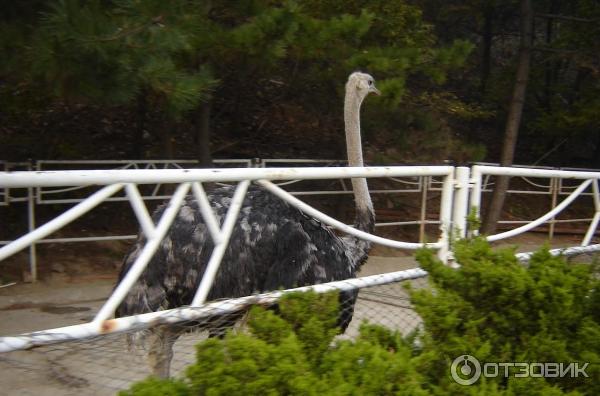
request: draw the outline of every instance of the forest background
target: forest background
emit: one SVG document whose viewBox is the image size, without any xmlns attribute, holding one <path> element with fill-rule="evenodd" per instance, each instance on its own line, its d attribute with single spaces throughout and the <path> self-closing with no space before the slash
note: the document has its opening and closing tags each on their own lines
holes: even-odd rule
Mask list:
<svg viewBox="0 0 600 396">
<path fill-rule="evenodd" d="M 211 0 L 32 0 L 28 1 L 1 1 L 0 27 L 0 159 L 16 161 L 31 159 L 132 159 L 159 158 L 198 159 L 207 166 L 213 158 L 344 158 L 342 110 L 344 81 L 352 70 L 371 72 L 383 94 L 364 105 L 362 121 L 368 165 L 487 161 L 514 164 L 600 168 L 600 4 L 594 0 L 404 0 L 398 1 L 376 0 Z"/>
</svg>

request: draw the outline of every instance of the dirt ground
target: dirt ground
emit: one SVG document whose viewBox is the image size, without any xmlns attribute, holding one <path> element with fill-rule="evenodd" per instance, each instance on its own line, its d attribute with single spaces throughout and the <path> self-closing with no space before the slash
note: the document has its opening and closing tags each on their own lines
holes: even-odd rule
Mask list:
<svg viewBox="0 0 600 396">
<path fill-rule="evenodd" d="M 59 344 L 26 351 L 0 353 L 0 395 L 47 395 L 86 394 L 109 395 L 148 375 L 143 350 L 128 352 L 122 336 L 112 336 L 92 341 Z M 101 265 L 91 265 L 84 269 L 86 257 L 75 257 L 79 271 L 72 271 L 72 263 L 54 263 L 55 270 L 51 270 L 42 280 L 36 283 L 17 282 L 13 285 L 0 288 L 0 336 L 15 335 L 28 332 L 84 323 L 90 321 L 110 294 L 116 280 L 118 261 L 115 254 L 111 254 L 111 259 Z M 347 335 L 355 334 L 362 319 L 387 325 L 405 332 L 411 331 L 421 322 L 410 308 L 404 288 L 397 284 L 361 290 L 353 321 Z M 416 263 L 408 253 L 398 253 L 390 249 L 377 247 L 368 262 L 361 271 L 361 275 L 371 275 L 417 267 Z M 199 339 L 197 335 L 188 335 L 177 341 L 173 372 L 180 373 L 183 367 L 194 360 L 194 345 Z M 546 242 L 546 236 L 539 234 L 530 234 L 503 245 L 519 245 L 518 251 L 532 251 Z M 582 236 L 562 236 L 553 239 L 552 247 L 577 246 Z M 415 283 L 427 284 L 423 278 Z"/>
</svg>

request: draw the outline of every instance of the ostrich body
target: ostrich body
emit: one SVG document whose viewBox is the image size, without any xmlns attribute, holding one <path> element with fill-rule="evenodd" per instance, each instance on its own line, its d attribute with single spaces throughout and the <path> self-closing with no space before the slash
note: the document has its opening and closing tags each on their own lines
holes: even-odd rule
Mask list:
<svg viewBox="0 0 600 396">
<path fill-rule="evenodd" d="M 247 192 L 227 248 L 207 299 L 243 297 L 255 293 L 353 278 L 368 256 L 371 243 L 351 236 L 339 237 L 327 227 L 260 187 L 252 186 Z M 116 316 L 125 316 L 173 308 L 190 304 L 198 287 L 214 245 L 194 197 L 188 196 L 158 250 L 117 310 Z M 359 115 L 361 103 L 369 93 L 379 94 L 370 75 L 357 72 L 351 74 L 346 85 L 344 115 L 349 166 L 363 166 Z M 153 374 L 168 378 L 173 344 L 182 330 L 169 326 L 152 329 L 154 340 L 150 347 L 149 356 Z M 370 234 L 373 230 L 375 218 L 366 178 L 352 179 L 356 210 L 355 227 Z M 208 196 L 218 221 L 222 222 L 230 205 L 234 188 L 224 187 L 210 192 Z M 340 327 L 344 331 L 351 321 L 357 291 L 345 291 L 340 294 Z M 126 257 L 119 277 L 120 281 L 138 257 L 145 243 L 145 237 L 140 233 L 137 241 Z M 211 336 L 223 334 L 223 323 L 218 329 L 205 322 Z M 153 215 L 156 223 L 166 207 L 162 205 Z M 232 326 L 239 317 L 228 318 L 226 326 Z"/>
</svg>

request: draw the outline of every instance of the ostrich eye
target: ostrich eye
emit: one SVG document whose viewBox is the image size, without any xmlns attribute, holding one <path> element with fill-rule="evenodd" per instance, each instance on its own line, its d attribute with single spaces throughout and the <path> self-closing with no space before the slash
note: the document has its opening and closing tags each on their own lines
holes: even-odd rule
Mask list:
<svg viewBox="0 0 600 396">
<path fill-rule="evenodd" d="M 374 83 L 373 82 L 372 80 L 369 80 L 368 83 L 370 86 Z"/>
</svg>

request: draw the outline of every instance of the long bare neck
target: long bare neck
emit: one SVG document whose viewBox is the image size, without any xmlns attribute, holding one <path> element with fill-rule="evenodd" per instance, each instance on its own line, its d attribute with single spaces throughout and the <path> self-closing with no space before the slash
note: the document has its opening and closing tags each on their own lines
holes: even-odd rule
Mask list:
<svg viewBox="0 0 600 396">
<path fill-rule="evenodd" d="M 356 167 L 360 167 L 364 166 L 362 151 L 361 135 L 360 130 L 360 109 L 362 100 L 357 94 L 357 90 L 347 86 L 344 107 L 344 115 L 348 160 L 349 166 Z M 375 219 L 373 206 L 369 192 L 367 182 L 365 178 L 354 178 L 352 181 L 356 210 L 355 226 L 360 230 L 372 233 L 374 228 Z"/>
</svg>

